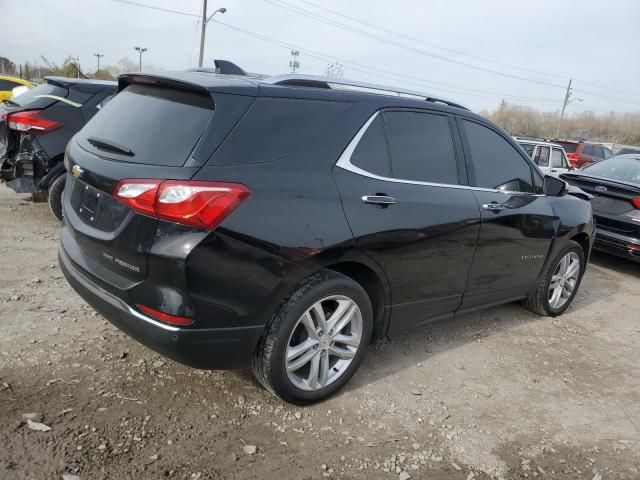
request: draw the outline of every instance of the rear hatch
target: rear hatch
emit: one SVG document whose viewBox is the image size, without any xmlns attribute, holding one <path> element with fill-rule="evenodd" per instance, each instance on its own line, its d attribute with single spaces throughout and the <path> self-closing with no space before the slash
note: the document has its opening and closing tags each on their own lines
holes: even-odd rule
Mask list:
<svg viewBox="0 0 640 480">
<path fill-rule="evenodd" d="M 194 153 L 213 116 L 214 108 L 213 97 L 205 90 L 190 90 L 156 84 L 131 84 L 118 93 L 70 142 L 65 160 L 68 172 L 64 203 L 66 221 L 61 232 L 61 240 L 67 253 L 75 263 L 96 277 L 120 289 L 125 289 L 145 278 L 147 271 L 147 257 L 155 236 L 158 219 L 139 214 L 112 196 L 115 186 L 122 179 L 190 179 L 199 168 L 193 161 Z"/>
</svg>

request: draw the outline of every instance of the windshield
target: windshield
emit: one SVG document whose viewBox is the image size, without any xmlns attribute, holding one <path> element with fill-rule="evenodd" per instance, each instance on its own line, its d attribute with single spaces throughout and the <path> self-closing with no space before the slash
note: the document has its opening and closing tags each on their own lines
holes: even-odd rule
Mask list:
<svg viewBox="0 0 640 480">
<path fill-rule="evenodd" d="M 623 155 L 613 157 L 591 165 L 582 169 L 587 173 L 607 178 L 640 184 L 640 155 Z"/>
<path fill-rule="evenodd" d="M 16 104 L 21 107 L 26 107 L 36 109 L 42 109 L 47 107 L 56 101 L 54 97 L 59 97 L 66 98 L 68 95 L 68 90 L 64 88 L 46 83 L 38 86 L 23 93 L 16 98 L 12 99 L 12 103 Z"/>
</svg>

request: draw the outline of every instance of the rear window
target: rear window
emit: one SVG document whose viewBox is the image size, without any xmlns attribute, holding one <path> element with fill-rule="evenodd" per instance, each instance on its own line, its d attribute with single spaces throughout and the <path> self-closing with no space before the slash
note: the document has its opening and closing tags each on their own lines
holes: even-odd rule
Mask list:
<svg viewBox="0 0 640 480">
<path fill-rule="evenodd" d="M 114 158 L 120 161 L 141 164 L 167 166 L 180 166 L 185 163 L 204 131 L 213 113 L 213 99 L 208 95 L 161 87 L 145 85 L 130 85 L 114 97 L 83 127 L 81 142 L 83 147 L 100 155 Z M 131 155 L 123 155 L 114 149 L 94 147 L 96 144 L 111 145 L 130 151 Z"/>
<path fill-rule="evenodd" d="M 569 142 L 556 141 L 557 144 L 561 145 L 564 149 L 566 153 L 575 153 L 577 150 L 578 145 L 577 143 Z"/>
<path fill-rule="evenodd" d="M 589 174 L 619 180 L 636 183 L 640 185 L 640 159 L 636 156 L 616 156 L 591 165 L 584 168 L 583 171 Z"/>
<path fill-rule="evenodd" d="M 68 95 L 68 89 L 46 83 L 40 85 L 25 92 L 11 101 L 17 104 L 21 107 L 37 109 L 43 109 L 48 107 L 57 101 L 55 97 L 62 98 L 66 98 Z"/>
</svg>

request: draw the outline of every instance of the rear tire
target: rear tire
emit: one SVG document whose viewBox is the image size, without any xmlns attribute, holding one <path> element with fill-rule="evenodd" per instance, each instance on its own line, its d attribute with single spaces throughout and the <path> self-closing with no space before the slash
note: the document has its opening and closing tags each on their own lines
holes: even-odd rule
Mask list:
<svg viewBox="0 0 640 480">
<path fill-rule="evenodd" d="M 301 405 L 316 402 L 329 397 L 345 385 L 360 365 L 371 338 L 373 322 L 373 313 L 370 299 L 364 289 L 357 283 L 344 275 L 330 271 L 322 271 L 308 278 L 284 303 L 272 320 L 259 344 L 253 359 L 252 370 L 258 381 L 267 389 L 285 401 Z"/>
<path fill-rule="evenodd" d="M 579 288 L 586 266 L 585 254 L 581 246 L 576 241 L 569 241 L 547 265 L 539 277 L 534 289 L 522 303 L 525 308 L 540 315 L 554 317 L 563 313 L 572 302 Z"/>
<path fill-rule="evenodd" d="M 55 179 L 51 184 L 48 190 L 48 200 L 49 206 L 51 211 L 58 220 L 62 221 L 63 217 L 62 200 L 66 178 L 67 177 L 63 174 Z"/>
</svg>

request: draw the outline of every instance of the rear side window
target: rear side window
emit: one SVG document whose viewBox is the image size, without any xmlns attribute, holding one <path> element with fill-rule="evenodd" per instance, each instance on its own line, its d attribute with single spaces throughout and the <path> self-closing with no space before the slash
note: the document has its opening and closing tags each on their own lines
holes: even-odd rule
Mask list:
<svg viewBox="0 0 640 480">
<path fill-rule="evenodd" d="M 315 100 L 261 97 L 256 100 L 213 157 L 208 163 L 216 165 L 261 163 L 276 160 L 292 153 L 333 123 L 352 105 L 352 103 Z M 110 108 L 110 103 L 105 109 Z"/>
<path fill-rule="evenodd" d="M 545 167 L 549 166 L 550 148 L 546 146 L 539 146 L 534 159 L 537 165 L 541 167 Z"/>
<path fill-rule="evenodd" d="M 582 154 L 590 156 L 595 156 L 595 149 L 593 146 L 589 145 L 586 145 L 583 147 Z"/>
<path fill-rule="evenodd" d="M 112 157 L 120 161 L 142 164 L 168 166 L 180 166 L 185 163 L 208 124 L 213 113 L 213 99 L 208 95 L 174 89 L 145 85 L 131 85 L 113 97 L 86 125 L 82 130 L 81 137 L 83 147 L 104 156 Z M 114 150 L 94 147 L 96 140 L 103 144 L 116 146 L 131 151 L 133 155 L 123 155 Z"/>
<path fill-rule="evenodd" d="M 564 149 L 566 153 L 575 153 L 577 150 L 578 145 L 577 143 L 569 142 L 563 142 L 559 141 L 557 142 L 553 142 L 560 144 Z"/>
<path fill-rule="evenodd" d="M 469 145 L 471 165 L 475 176 L 475 182 L 477 187 L 519 192 L 533 192 L 534 188 L 532 184 L 532 168 L 517 150 L 500 135 L 487 127 L 471 121 L 463 120 L 464 128 Z"/>
<path fill-rule="evenodd" d="M 448 117 L 443 115 L 415 112 L 389 112 L 384 114 L 385 123 L 387 127 L 393 177 L 399 179 L 448 184 L 458 184 L 458 173 L 455 152 Z"/>
<path fill-rule="evenodd" d="M 65 88 L 46 83 L 40 85 L 25 92 L 13 100 L 12 101 L 18 104 L 22 107 L 37 109 L 43 109 L 48 107 L 57 101 L 56 98 L 66 98 L 68 95 L 68 90 Z"/>
<path fill-rule="evenodd" d="M 552 167 L 563 168 L 567 168 L 566 161 L 563 154 L 561 150 L 556 148 L 553 148 L 552 153 L 552 160 L 551 165 Z"/>
<path fill-rule="evenodd" d="M 370 125 L 358 143 L 356 148 L 351 156 L 351 163 L 361 169 L 379 176 L 387 177 L 391 177 L 388 149 L 385 131 L 383 124 L 382 116 L 377 115 L 375 119 Z"/>
<path fill-rule="evenodd" d="M 8 91 L 20 85 L 20 84 L 17 83 L 9 80 L 0 79 L 0 91 Z"/>
</svg>

